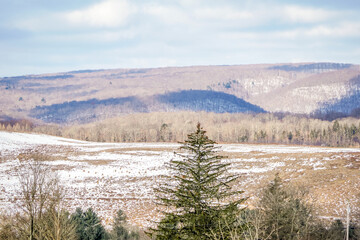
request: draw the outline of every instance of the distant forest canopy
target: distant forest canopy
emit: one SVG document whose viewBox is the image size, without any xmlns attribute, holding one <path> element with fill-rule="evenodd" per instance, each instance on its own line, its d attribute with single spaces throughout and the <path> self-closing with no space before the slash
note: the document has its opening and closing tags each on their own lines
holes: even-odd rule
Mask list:
<svg viewBox="0 0 360 240">
<path fill-rule="evenodd" d="M 294 71 L 313 72 L 322 72 L 332 70 L 337 70 L 349 68 L 354 65 L 350 64 L 338 63 L 334 63 L 322 62 L 324 63 L 319 63 L 303 64 L 298 66 L 294 65 L 283 65 L 273 66 L 268 69 L 270 69 L 288 71 Z"/>
<path fill-rule="evenodd" d="M 219 143 L 262 143 L 285 144 L 316 145 L 336 147 L 360 147 L 360 120 L 355 118 L 346 118 L 330 121 L 311 118 L 299 115 L 280 114 L 260 113 L 261 114 L 225 113 L 220 114 L 203 112 L 156 112 L 154 113 L 142 113 L 130 114 L 93 123 L 63 126 L 53 124 L 39 125 L 35 125 L 28 121 L 1 122 L 0 126 L 0 130 L 34 132 L 47 134 L 88 141 L 105 142 L 173 142 L 184 141 L 189 133 L 194 130 L 194 125 L 199 121 L 207 131 L 208 136 Z"/>
</svg>

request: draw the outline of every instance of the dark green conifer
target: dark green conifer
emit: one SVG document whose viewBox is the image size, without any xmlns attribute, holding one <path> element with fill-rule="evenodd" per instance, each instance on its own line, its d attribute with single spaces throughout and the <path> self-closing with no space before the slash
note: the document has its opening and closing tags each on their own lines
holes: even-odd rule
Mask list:
<svg viewBox="0 0 360 240">
<path fill-rule="evenodd" d="M 230 231 L 224 231 L 224 229 L 234 229 L 237 222 L 237 215 L 239 212 L 239 206 L 245 199 L 239 199 L 230 201 L 230 197 L 234 197 L 243 191 L 231 191 L 231 185 L 238 177 L 227 174 L 227 167 L 230 165 L 221 160 L 225 157 L 217 155 L 217 148 L 214 146 L 215 142 L 209 139 L 199 123 L 195 132 L 188 135 L 188 139 L 183 143 L 180 149 L 185 151 L 186 153 L 180 155 L 183 160 L 174 160 L 170 161 L 169 167 L 172 174 L 166 183 L 157 189 L 158 204 L 170 210 L 163 212 L 164 217 L 158 224 L 157 228 L 152 230 L 151 235 L 158 239 L 211 239 L 212 237 L 220 239 L 229 239 Z"/>
<path fill-rule="evenodd" d="M 295 239 L 309 239 L 309 237 L 312 233 L 314 226 L 314 221 L 311 206 L 304 202 L 304 193 L 296 189 L 285 188 L 280 177 L 277 173 L 274 179 L 264 190 L 260 202 L 260 210 L 264 215 L 264 220 L 263 225 L 265 226 L 263 239 L 267 238 L 279 240 L 284 239 L 292 240 Z"/>
<path fill-rule="evenodd" d="M 119 210 L 116 214 L 112 228 L 111 234 L 110 235 L 110 239 L 113 240 L 135 240 L 139 239 L 139 233 L 135 231 L 130 231 L 125 227 L 126 223 L 126 217 L 125 213 L 121 210 Z"/>
<path fill-rule="evenodd" d="M 76 227 L 76 233 L 79 240 L 98 240 L 107 239 L 107 234 L 102 224 L 101 225 L 101 221 L 95 212 L 90 208 L 85 212 L 84 212 L 79 208 L 77 208 L 74 214 L 72 214 L 71 218 L 74 223 L 75 221 Z"/>
</svg>

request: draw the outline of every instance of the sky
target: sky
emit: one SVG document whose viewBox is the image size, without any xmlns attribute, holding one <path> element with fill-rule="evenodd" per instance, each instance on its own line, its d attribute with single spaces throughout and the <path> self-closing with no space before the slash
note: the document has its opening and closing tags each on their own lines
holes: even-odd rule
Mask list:
<svg viewBox="0 0 360 240">
<path fill-rule="evenodd" d="M 284 0 L 60 0 L 0 0 L 0 77 L 91 69 L 134 68 L 203 65 L 223 65 L 304 62 L 336 62 L 360 64 L 360 0 L 304 0 L 300 1 Z"/>
</svg>

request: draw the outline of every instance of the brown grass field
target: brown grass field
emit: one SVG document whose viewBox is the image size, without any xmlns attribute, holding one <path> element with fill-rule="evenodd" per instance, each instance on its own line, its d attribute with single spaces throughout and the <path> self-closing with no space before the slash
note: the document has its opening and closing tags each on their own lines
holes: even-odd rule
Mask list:
<svg viewBox="0 0 360 240">
<path fill-rule="evenodd" d="M 0 168 L 0 211 L 10 213 L 19 210 L 15 208 L 19 191 L 16 169 L 24 155 L 30 151 L 42 153 L 44 163 L 48 164 L 59 176 L 62 184 L 66 190 L 65 202 L 68 209 L 72 212 L 77 207 L 87 208 L 92 207 L 99 213 L 105 224 L 110 224 L 115 213 L 119 208 L 125 211 L 131 224 L 144 228 L 151 226 L 153 221 L 160 217 L 155 204 L 153 188 L 161 184 L 168 172 L 164 164 L 171 159 L 179 157 L 173 153 L 178 151 L 179 144 L 169 143 L 97 143 L 76 141 L 42 135 L 11 133 L 1 138 L 6 132 L 0 132 L 0 138 L 2 142 Z M 352 216 L 354 220 L 360 210 L 359 196 L 360 192 L 360 149 L 313 147 L 286 145 L 221 144 L 219 154 L 228 157 L 223 160 L 230 163 L 229 173 L 240 176 L 233 188 L 245 191 L 240 197 L 247 197 L 246 206 L 250 208 L 255 206 L 262 188 L 268 184 L 274 177 L 277 172 L 286 184 L 307 191 L 307 200 L 313 204 L 316 214 L 325 219 L 345 218 L 346 204 L 350 203 L 352 210 Z M 33 143 L 29 145 L 25 144 L 27 136 L 33 139 Z M 13 144 L 21 142 L 24 142 L 16 150 Z"/>
</svg>

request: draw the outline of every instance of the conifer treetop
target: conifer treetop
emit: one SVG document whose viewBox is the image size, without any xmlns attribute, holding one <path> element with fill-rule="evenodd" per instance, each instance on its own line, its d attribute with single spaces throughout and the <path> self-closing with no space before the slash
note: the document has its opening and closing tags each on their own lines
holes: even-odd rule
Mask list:
<svg viewBox="0 0 360 240">
<path fill-rule="evenodd" d="M 174 239 L 208 239 L 199 235 L 206 236 L 211 230 L 216 232 L 217 225 L 222 221 L 226 221 L 226 224 L 233 224 L 236 218 L 236 214 L 239 210 L 239 204 L 246 200 L 242 198 L 234 201 L 230 201 L 230 197 L 235 197 L 243 191 L 232 191 L 231 184 L 239 177 L 228 174 L 227 169 L 230 163 L 224 163 L 221 161 L 224 157 L 217 154 L 215 142 L 206 136 L 206 132 L 198 122 L 196 131 L 188 135 L 188 139 L 182 143 L 181 149 L 186 151 L 186 154 L 177 154 L 182 158 L 169 161 L 169 166 L 173 175 L 168 177 L 166 182 L 156 189 L 158 204 L 168 209 L 163 212 L 164 216 L 163 220 L 158 224 L 158 228 L 153 230 L 162 237 L 156 239 L 172 239 L 178 233 L 180 237 Z"/>
</svg>

